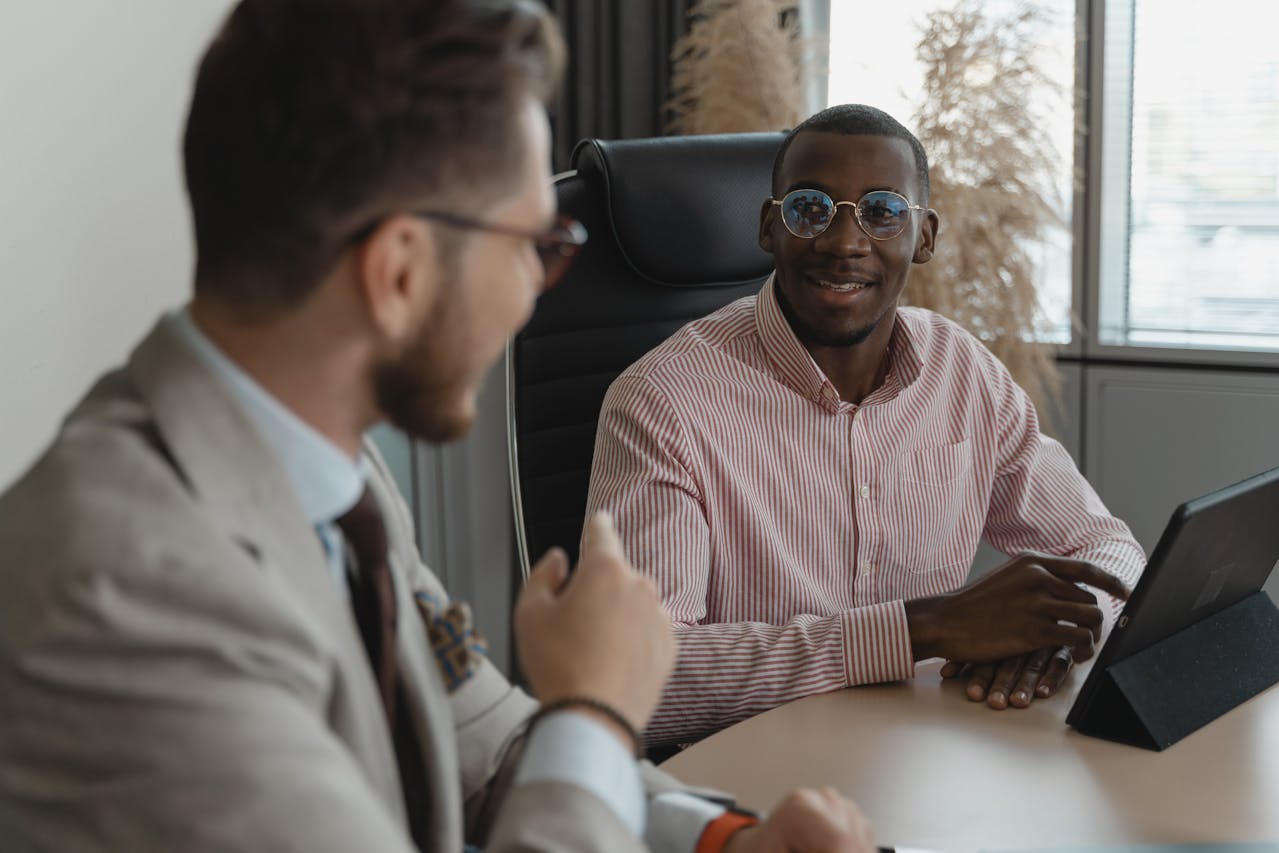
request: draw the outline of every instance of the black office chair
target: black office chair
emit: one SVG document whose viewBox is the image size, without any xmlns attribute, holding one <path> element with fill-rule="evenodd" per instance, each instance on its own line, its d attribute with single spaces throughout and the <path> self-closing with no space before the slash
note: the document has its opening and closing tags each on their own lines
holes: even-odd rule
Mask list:
<svg viewBox="0 0 1279 853">
<path fill-rule="evenodd" d="M 772 269 L 772 258 L 757 246 L 759 208 L 770 195 L 771 170 L 783 133 L 755 133 L 654 138 L 616 141 L 585 140 L 573 151 L 573 171 L 557 179 L 559 210 L 581 221 L 589 232 L 589 242 L 564 280 L 542 297 L 530 322 L 513 340 L 507 350 L 507 388 L 509 456 L 518 545 L 522 573 L 552 544 L 565 548 L 575 563 L 584 516 L 599 408 L 609 384 L 624 369 L 687 322 L 758 290 Z"/>
</svg>

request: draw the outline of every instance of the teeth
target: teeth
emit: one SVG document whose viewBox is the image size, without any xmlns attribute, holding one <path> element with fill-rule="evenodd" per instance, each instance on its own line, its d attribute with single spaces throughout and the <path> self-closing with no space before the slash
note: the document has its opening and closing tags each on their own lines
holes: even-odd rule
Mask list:
<svg viewBox="0 0 1279 853">
<path fill-rule="evenodd" d="M 849 292 L 862 289 L 866 287 L 867 283 L 839 283 L 821 280 L 818 280 L 818 284 L 823 287 L 838 292 Z"/>
</svg>

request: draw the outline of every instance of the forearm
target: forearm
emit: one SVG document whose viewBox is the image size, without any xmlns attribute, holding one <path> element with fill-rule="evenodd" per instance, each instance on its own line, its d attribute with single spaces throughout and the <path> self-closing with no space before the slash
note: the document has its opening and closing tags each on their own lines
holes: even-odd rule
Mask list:
<svg viewBox="0 0 1279 853">
<path fill-rule="evenodd" d="M 858 684 L 904 679 L 914 672 L 901 602 L 891 602 L 820 617 L 802 615 L 781 626 L 752 622 L 675 626 L 680 645 L 677 665 L 645 735 L 652 744 L 690 742 L 789 701 Z"/>
</svg>

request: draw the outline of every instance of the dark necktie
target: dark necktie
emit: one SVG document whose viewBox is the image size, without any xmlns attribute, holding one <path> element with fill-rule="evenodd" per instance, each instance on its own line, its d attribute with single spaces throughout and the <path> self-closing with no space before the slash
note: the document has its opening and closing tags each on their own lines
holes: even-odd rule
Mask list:
<svg viewBox="0 0 1279 853">
<path fill-rule="evenodd" d="M 352 606 L 378 687 L 394 746 L 411 836 L 422 850 L 429 835 L 429 797 L 425 768 L 417 735 L 407 706 L 396 712 L 407 701 L 398 679 L 396 648 L 396 607 L 393 582 L 388 565 L 388 542 L 384 519 L 370 489 L 367 485 L 356 506 L 335 521 L 353 553 L 357 571 L 354 575 L 348 575 Z"/>
<path fill-rule="evenodd" d="M 394 732 L 397 700 L 396 611 L 393 583 L 389 569 L 387 535 L 381 512 L 370 489 L 366 487 L 357 504 L 336 521 L 354 556 L 357 571 L 350 578 L 351 603 L 378 687 L 390 729 Z"/>
</svg>

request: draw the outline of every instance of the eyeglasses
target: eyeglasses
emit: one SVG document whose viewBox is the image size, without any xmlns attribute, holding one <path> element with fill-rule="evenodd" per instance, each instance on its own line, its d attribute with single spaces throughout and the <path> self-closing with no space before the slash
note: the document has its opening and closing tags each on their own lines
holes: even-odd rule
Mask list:
<svg viewBox="0 0 1279 853">
<path fill-rule="evenodd" d="M 869 237 L 876 240 L 888 240 L 900 234 L 909 223 L 911 212 L 925 209 L 918 205 L 911 205 L 908 199 L 897 193 L 884 190 L 868 192 L 857 201 L 833 201 L 827 193 L 812 189 L 800 189 L 789 192 L 782 200 L 770 199 L 772 204 L 781 207 L 782 219 L 789 232 L 798 238 L 809 239 L 816 238 L 830 227 L 841 205 L 852 206 L 858 224 Z"/>
<path fill-rule="evenodd" d="M 549 289 L 562 279 L 588 240 L 587 231 L 581 223 L 565 215 L 559 216 L 555 225 L 545 231 L 535 231 L 490 223 L 436 211 L 415 211 L 410 214 L 418 218 L 440 222 L 454 227 L 491 232 L 531 240 L 544 269 L 543 291 Z M 360 230 L 353 238 L 351 242 L 360 242 L 370 236 L 380 223 L 380 221 Z"/>
</svg>

